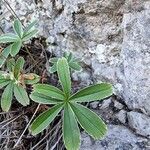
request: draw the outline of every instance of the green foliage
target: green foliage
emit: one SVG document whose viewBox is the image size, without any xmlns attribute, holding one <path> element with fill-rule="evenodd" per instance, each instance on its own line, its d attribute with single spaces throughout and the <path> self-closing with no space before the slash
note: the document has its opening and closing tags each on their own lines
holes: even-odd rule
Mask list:
<svg viewBox="0 0 150 150">
<path fill-rule="evenodd" d="M 0 57 L 0 69 L 2 66 L 5 62 L 9 55 L 11 51 L 11 45 L 7 47 L 1 52 Z"/>
<path fill-rule="evenodd" d="M 71 81 L 69 67 L 66 59 L 59 59 L 59 61 L 57 63 L 57 71 L 59 79 L 60 82 L 64 92 L 65 96 L 65 98 L 66 98 L 68 99 L 70 95 L 71 87 Z"/>
<path fill-rule="evenodd" d="M 63 58 L 59 58 L 55 57 L 50 59 L 50 63 L 53 65 L 49 68 L 49 72 L 52 73 L 57 72 L 60 84 L 61 84 L 61 89 L 47 84 L 37 84 L 41 78 L 37 75 L 33 73 L 24 74 L 23 69 L 25 61 L 22 56 L 16 60 L 13 58 L 9 59 L 7 63 L 7 71 L 0 71 L 0 89 L 4 88 L 1 98 L 1 107 L 3 111 L 9 111 L 11 106 L 13 97 L 15 97 L 18 102 L 24 106 L 29 105 L 30 101 L 28 94 L 26 90 L 26 84 L 33 85 L 34 89 L 30 95 L 30 98 L 37 103 L 42 104 L 49 104 L 53 105 L 52 107 L 41 114 L 34 120 L 30 127 L 32 134 L 35 135 L 41 132 L 57 117 L 60 112 L 62 113 L 62 121 L 63 119 L 62 127 L 64 144 L 68 150 L 78 150 L 80 145 L 80 134 L 79 125 L 90 135 L 95 139 L 103 138 L 107 131 L 107 127 L 103 121 L 98 115 L 79 103 L 88 102 L 99 100 L 106 98 L 112 95 L 112 86 L 107 83 L 103 83 L 89 86 L 82 89 L 73 94 L 71 91 L 71 83 L 70 70 L 75 70 L 80 71 L 81 67 L 79 63 L 79 60 L 73 57 L 72 53 L 64 53 Z M 19 20 L 15 20 L 13 25 L 14 33 L 10 33 L 4 34 L 0 36 L 0 43 L 7 43 L 8 46 L 0 52 L 0 68 L 4 64 L 9 55 L 15 57 L 19 52 L 24 42 L 27 41 L 35 35 L 37 34 L 38 30 L 34 28 L 34 27 L 37 22 L 35 21 L 31 23 L 25 28 L 24 28 Z"/>
<path fill-rule="evenodd" d="M 39 133 L 45 129 L 53 120 L 58 114 L 62 109 L 63 111 L 64 109 L 62 119 L 63 117 L 63 123 L 62 127 L 63 133 L 63 137 L 65 145 L 68 150 L 78 150 L 80 145 L 80 133 L 78 125 L 78 122 L 82 128 L 95 139 L 103 138 L 106 133 L 107 129 L 106 125 L 105 124 L 100 117 L 99 117 L 93 112 L 87 108 L 77 103 L 78 102 L 82 103 L 83 102 L 88 102 L 97 100 L 101 100 L 112 95 L 112 87 L 110 84 L 104 83 L 93 85 L 85 88 L 76 93 L 71 95 L 71 81 L 68 60 L 72 59 L 68 55 L 68 59 L 67 59 L 63 57 L 64 58 L 55 59 L 57 58 L 50 60 L 53 61 L 55 65 L 57 63 L 56 67 L 59 79 L 60 82 L 62 87 L 62 91 L 55 87 L 50 85 L 44 84 L 36 84 L 34 85 L 34 89 L 30 96 L 30 98 L 34 101 L 38 103 L 45 104 L 54 104 L 54 106 L 46 111 L 44 112 L 35 119 L 30 127 L 30 129 L 33 135 L 35 135 Z"/>
<path fill-rule="evenodd" d="M 19 57 L 16 62 L 14 58 L 13 58 L 8 61 L 7 66 L 7 72 L 1 71 L 0 74 L 0 88 L 4 88 L 4 92 L 2 93 L 1 100 L 1 107 L 3 111 L 9 111 L 9 109 L 10 109 L 13 97 L 13 95 L 15 96 L 16 100 L 24 106 L 27 106 L 29 103 L 29 99 L 28 95 L 26 91 L 26 87 L 25 84 L 29 83 L 29 84 L 33 83 L 37 83 L 39 80 L 40 79 L 38 75 L 30 73 L 28 74 L 23 74 L 23 67 L 25 62 L 23 58 L 24 57 Z M 31 83 L 29 82 L 30 80 L 31 82 Z M 6 87 L 6 88 L 3 87 L 7 86 Z"/>
<path fill-rule="evenodd" d="M 81 67 L 79 63 L 79 60 L 72 55 L 72 53 L 67 54 L 69 53 L 64 53 L 64 57 L 66 58 L 70 68 L 74 70 L 79 71 L 81 70 Z M 59 58 L 55 57 L 53 58 L 52 58 L 49 60 L 52 65 L 49 69 L 49 72 L 52 73 L 56 72 L 57 70 L 57 62 Z"/>
<path fill-rule="evenodd" d="M 23 43 L 23 42 L 27 41 L 37 34 L 38 30 L 34 28 L 34 26 L 36 23 L 36 21 L 35 21 L 31 23 L 24 29 L 23 28 L 23 27 L 20 21 L 19 20 L 15 20 L 13 26 L 13 27 L 15 33 L 7 33 L 0 36 L 0 43 L 9 43 L 9 46 L 4 49 L 0 55 L 0 66 L 1 68 L 7 58 L 9 54 L 13 57 L 17 55 L 20 50 Z"/>
</svg>

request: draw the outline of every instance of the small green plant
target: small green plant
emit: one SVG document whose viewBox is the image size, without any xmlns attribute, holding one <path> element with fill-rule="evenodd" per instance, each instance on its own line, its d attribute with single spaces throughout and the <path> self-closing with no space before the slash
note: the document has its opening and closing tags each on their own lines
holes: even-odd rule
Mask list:
<svg viewBox="0 0 150 150">
<path fill-rule="evenodd" d="M 31 73 L 27 74 L 23 74 L 24 59 L 21 57 L 19 57 L 16 62 L 15 62 L 14 58 L 10 59 L 7 64 L 7 68 L 8 70 L 7 72 L 1 71 L 0 74 L 0 88 L 4 88 L 6 85 L 6 87 L 3 92 L 1 98 L 1 107 L 3 111 L 9 111 L 9 109 L 10 109 L 13 97 L 13 93 L 18 102 L 22 104 L 23 106 L 27 106 L 29 103 L 29 98 L 25 88 L 26 88 L 25 84 L 33 84 L 38 82 L 40 78 L 39 77 L 38 75 Z"/>
<path fill-rule="evenodd" d="M 16 55 L 20 50 L 23 43 L 24 42 L 29 40 L 29 39 L 37 34 L 38 30 L 34 28 L 34 24 L 35 25 L 37 21 L 35 21 L 31 23 L 24 29 L 23 28 L 23 27 L 20 21 L 19 20 L 15 20 L 13 26 L 14 32 L 16 33 L 7 33 L 0 36 L 0 43 L 11 43 L 1 52 L 0 57 L 0 67 L 2 67 L 2 66 L 9 55 L 9 53 L 12 57 L 16 56 Z"/>
<path fill-rule="evenodd" d="M 34 85 L 34 89 L 30 96 L 30 98 L 34 101 L 38 103 L 45 104 L 54 104 L 54 106 L 41 114 L 34 120 L 30 127 L 31 132 L 34 136 L 35 135 L 39 133 L 45 129 L 53 120 L 58 114 L 62 109 L 63 111 L 63 126 L 62 124 L 63 136 L 64 144 L 68 150 L 78 150 L 80 145 L 80 133 L 78 125 L 78 122 L 82 128 L 90 135 L 95 139 L 97 139 L 101 138 L 106 134 L 107 128 L 107 127 L 101 118 L 100 118 L 93 112 L 87 108 L 77 103 L 96 101 L 94 100 L 99 100 L 103 99 L 112 95 L 112 87 L 110 84 L 104 83 L 93 85 L 85 88 L 71 95 L 71 81 L 69 68 L 68 61 L 67 59 L 63 57 L 64 58 L 59 58 L 57 61 L 57 71 L 60 83 L 61 83 L 62 89 L 62 90 L 59 89 L 51 85 L 43 84 L 36 84 Z"/>
<path fill-rule="evenodd" d="M 58 76 L 62 89 L 58 89 L 58 88 L 51 85 L 45 84 L 37 84 L 41 78 L 38 75 L 31 73 L 24 74 L 23 68 L 25 61 L 23 57 L 19 57 L 16 61 L 12 58 L 7 61 L 6 71 L 0 71 L 0 88 L 4 90 L 1 97 L 1 107 L 3 111 L 9 111 L 11 106 L 13 97 L 15 97 L 18 102 L 24 106 L 29 105 L 30 99 L 40 104 L 49 104 L 54 106 L 44 112 L 37 117 L 33 122 L 30 127 L 31 133 L 35 135 L 39 133 L 45 129 L 55 118 L 61 111 L 62 117 L 63 122 L 62 127 L 64 144 L 68 150 L 78 150 L 80 146 L 80 132 L 78 124 L 90 135 L 95 139 L 103 138 L 107 131 L 107 127 L 100 117 L 98 115 L 79 103 L 101 100 L 112 95 L 112 86 L 107 83 L 103 83 L 89 86 L 75 93 L 71 93 L 71 83 L 70 70 L 75 70 L 80 71 L 81 67 L 79 63 L 79 60 L 73 57 L 72 53 L 64 53 L 63 58 L 51 58 L 49 62 L 53 65 L 49 69 L 49 73 L 53 73 L 57 71 Z M 32 22 L 25 28 L 24 28 L 19 20 L 15 20 L 13 25 L 14 33 L 10 33 L 4 34 L 0 36 L 0 43 L 6 43 L 7 47 L 2 50 L 0 48 L 0 66 L 1 68 L 10 54 L 14 58 L 19 52 L 23 44 L 36 34 L 38 30 L 34 28 L 36 21 Z M 26 85 L 28 84 L 33 85 L 34 89 L 30 95 L 30 98 L 26 90 Z"/>
<path fill-rule="evenodd" d="M 79 71 L 81 70 L 81 67 L 79 63 L 79 60 L 72 55 L 72 53 L 66 53 L 65 51 L 64 56 L 66 59 L 68 63 L 70 68 L 74 70 Z M 50 59 L 50 63 L 54 64 L 52 65 L 53 66 L 49 68 L 49 72 L 52 73 L 56 72 L 57 70 L 57 62 L 59 58 L 55 57 Z"/>
</svg>

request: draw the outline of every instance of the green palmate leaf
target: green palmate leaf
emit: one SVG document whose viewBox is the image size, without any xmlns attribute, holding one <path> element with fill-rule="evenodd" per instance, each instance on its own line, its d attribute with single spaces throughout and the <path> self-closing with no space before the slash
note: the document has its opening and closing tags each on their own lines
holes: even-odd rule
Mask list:
<svg viewBox="0 0 150 150">
<path fill-rule="evenodd" d="M 107 131 L 107 127 L 103 121 L 96 115 L 97 114 L 93 112 L 87 108 L 79 104 L 75 103 L 72 103 L 70 104 L 76 116 L 78 121 L 84 130 L 95 139 L 103 138 Z"/>
<path fill-rule="evenodd" d="M 59 58 L 53 57 L 55 58 L 51 58 L 49 61 L 52 63 L 57 63 L 58 59 Z"/>
<path fill-rule="evenodd" d="M 14 68 L 14 76 L 17 80 L 18 79 L 20 72 L 21 70 L 22 72 L 25 61 L 23 57 L 19 57 L 16 62 L 16 64 Z"/>
<path fill-rule="evenodd" d="M 14 30 L 19 37 L 22 38 L 23 34 L 23 30 L 21 22 L 19 20 L 15 20 L 14 23 L 14 27 L 13 25 L 14 29 Z"/>
<path fill-rule="evenodd" d="M 15 64 L 15 60 L 16 59 L 12 58 L 8 60 L 7 63 L 7 68 L 9 72 L 13 72 L 14 70 Z"/>
<path fill-rule="evenodd" d="M 11 81 L 10 80 L 10 74 L 6 72 L 8 71 L 4 72 L 6 71 L 4 71 L 0 71 L 0 80 L 4 80 L 2 79 L 7 80 Z"/>
<path fill-rule="evenodd" d="M 8 74 L 7 71 L 1 71 L 0 69 L 0 79 L 5 79 L 5 76 Z"/>
<path fill-rule="evenodd" d="M 64 95 L 62 91 L 55 87 L 50 85 L 44 84 L 37 84 L 35 85 L 34 86 L 34 90 L 39 93 L 44 94 L 46 96 L 48 96 L 56 99 L 63 100 L 64 99 Z"/>
<path fill-rule="evenodd" d="M 22 41 L 20 40 L 18 40 L 18 41 L 12 44 L 11 51 L 10 53 L 13 58 L 20 50 L 22 45 Z"/>
<path fill-rule="evenodd" d="M 69 64 L 70 68 L 74 69 L 75 70 L 80 71 L 82 69 L 80 65 L 78 63 L 74 62 L 70 62 Z"/>
<path fill-rule="evenodd" d="M 112 95 L 112 87 L 111 85 L 106 83 L 101 83 L 103 84 L 98 84 L 87 87 L 74 94 L 74 95 L 70 97 L 70 101 L 83 102 L 88 102 L 92 101 L 99 100 L 103 99 Z"/>
<path fill-rule="evenodd" d="M 51 67 L 49 68 L 49 72 L 52 73 L 56 72 L 57 70 L 57 64 L 56 63 Z"/>
<path fill-rule="evenodd" d="M 5 88 L 1 98 L 1 106 L 2 110 L 7 112 L 8 111 L 9 111 L 12 101 L 13 95 L 13 83 L 11 82 L 12 83 L 8 84 L 6 88 Z"/>
<path fill-rule="evenodd" d="M 2 66 L 5 62 L 11 50 L 11 46 L 9 46 L 5 48 L 0 54 L 0 67 L 2 67 Z"/>
<path fill-rule="evenodd" d="M 0 71 L 0 80 L 3 79 L 5 79 L 7 75 L 8 74 L 4 71 Z"/>
<path fill-rule="evenodd" d="M 78 150 L 80 145 L 80 133 L 77 122 L 75 118 L 74 111 L 73 113 L 72 109 L 69 104 L 67 104 L 64 106 L 64 110 L 63 125 L 63 136 L 65 145 L 68 150 Z"/>
<path fill-rule="evenodd" d="M 2 88 L 11 82 L 9 81 L 11 80 L 6 79 L 0 79 L 0 88 Z"/>
<path fill-rule="evenodd" d="M 68 63 L 68 65 L 71 69 L 79 71 L 82 69 L 78 62 L 80 61 L 74 57 L 73 57 L 72 53 L 69 53 L 69 54 L 65 52 L 63 56 L 64 56 L 64 59 L 65 57 Z M 57 63 L 59 58 L 55 57 L 53 58 L 52 58 L 48 61 L 53 64 L 49 69 L 49 72 L 52 73 L 56 72 L 57 70 Z"/>
<path fill-rule="evenodd" d="M 27 26 L 24 31 L 24 36 L 27 35 L 37 22 L 37 20 L 34 21 Z"/>
<path fill-rule="evenodd" d="M 45 95 L 40 93 L 34 92 L 33 91 L 30 95 L 30 98 L 34 101 L 41 104 L 53 104 L 62 103 L 62 100 L 58 100 Z"/>
<path fill-rule="evenodd" d="M 5 71 L 0 71 L 0 79 L 4 79 L 6 77 L 4 77 L 6 73 Z"/>
<path fill-rule="evenodd" d="M 1 35 L 0 38 L 0 43 L 10 43 L 14 42 L 18 40 L 18 36 L 15 36 L 17 35 L 10 33 L 6 33 L 8 34 Z"/>
<path fill-rule="evenodd" d="M 64 52 L 63 57 L 66 57 L 64 58 L 68 59 L 68 53 L 66 52 Z"/>
<path fill-rule="evenodd" d="M 27 75 L 25 79 L 24 77 L 24 83 L 27 84 L 35 84 L 39 82 L 40 80 L 40 76 L 37 76 L 39 75 L 32 73 L 28 73 L 30 74 L 25 74 Z"/>
<path fill-rule="evenodd" d="M 29 104 L 29 100 L 26 90 L 20 85 L 16 85 L 15 83 L 14 88 L 14 94 L 18 102 L 22 104 L 23 106 L 27 106 Z"/>
<path fill-rule="evenodd" d="M 70 54 L 66 57 L 68 57 L 68 62 L 70 62 L 73 58 L 73 57 L 72 53 L 68 53 Z"/>
<path fill-rule="evenodd" d="M 46 128 L 47 128 L 50 123 L 51 123 L 61 110 L 63 106 L 63 104 L 59 104 L 55 106 L 44 112 L 36 118 L 32 124 L 31 123 L 30 129 L 33 135 L 35 135 L 39 133 L 45 129 Z"/>
<path fill-rule="evenodd" d="M 66 96 L 69 97 L 70 96 L 71 88 L 71 84 L 70 73 L 68 63 L 66 59 L 67 58 L 62 58 L 58 60 L 57 65 L 57 70 L 58 76 L 64 92 L 65 92 Z"/>
<path fill-rule="evenodd" d="M 29 39 L 31 38 L 37 34 L 39 32 L 37 31 L 39 30 L 35 29 L 31 31 L 27 34 L 25 35 L 24 36 L 22 40 L 23 41 L 31 40 Z"/>
</svg>

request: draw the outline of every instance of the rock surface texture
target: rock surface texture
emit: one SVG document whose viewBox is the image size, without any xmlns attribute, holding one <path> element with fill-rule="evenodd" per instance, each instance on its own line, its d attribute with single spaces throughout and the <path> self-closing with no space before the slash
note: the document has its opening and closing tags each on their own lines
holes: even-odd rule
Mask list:
<svg viewBox="0 0 150 150">
<path fill-rule="evenodd" d="M 150 77 L 149 79 L 150 73 L 150 48 L 149 50 L 150 44 L 150 9 L 148 10 L 143 10 L 142 12 L 138 12 L 135 14 L 129 13 L 124 15 L 123 23 L 124 29 L 124 33 L 122 49 L 123 64 L 124 82 L 124 88 L 123 96 L 126 103 L 130 109 L 138 109 L 142 111 L 143 113 L 148 114 L 150 115 L 150 104 L 149 100 L 150 96 Z"/>
<path fill-rule="evenodd" d="M 109 130 L 107 137 L 103 140 L 99 141 L 94 141 L 88 136 L 87 136 L 83 133 L 82 137 L 83 137 L 82 143 L 81 150 L 132 150 L 142 150 L 146 149 L 145 144 L 147 141 L 142 138 L 138 137 L 135 136 L 131 131 L 126 128 L 122 126 L 116 125 L 110 125 L 108 126 Z"/>
<path fill-rule="evenodd" d="M 47 40 L 48 45 L 47 50 L 52 52 L 58 56 L 62 55 L 63 51 L 70 51 L 82 60 L 83 73 L 73 72 L 73 80 L 79 81 L 79 86 L 90 84 L 94 82 L 111 82 L 114 86 L 114 97 L 102 102 L 91 103 L 90 107 L 95 110 L 95 112 L 102 116 L 108 124 L 108 133 L 105 139 L 97 141 L 92 140 L 86 133 L 82 133 L 82 141 L 81 150 L 150 150 L 150 0 L 7 0 L 11 7 L 15 12 L 25 26 L 30 21 L 34 19 L 39 20 L 37 27 L 39 30 L 39 36 L 44 36 Z M 2 31 L 7 32 L 12 30 L 11 25 L 14 16 L 6 2 L 0 2 L 0 25 Z"/>
</svg>

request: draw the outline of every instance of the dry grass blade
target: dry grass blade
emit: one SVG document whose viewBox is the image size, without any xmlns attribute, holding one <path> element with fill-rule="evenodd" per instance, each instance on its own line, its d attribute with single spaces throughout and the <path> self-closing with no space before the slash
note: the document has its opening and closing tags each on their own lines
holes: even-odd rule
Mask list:
<svg viewBox="0 0 150 150">
<path fill-rule="evenodd" d="M 38 146 L 45 140 L 47 140 L 45 139 L 49 137 L 48 136 L 52 134 L 53 130 L 54 132 L 59 126 L 60 128 L 61 121 L 61 119 L 48 133 L 44 136 L 45 137 L 41 139 L 37 144 L 33 146 L 30 150 L 35 150 L 37 147 Z"/>
<path fill-rule="evenodd" d="M 2 0 L 3 3 L 6 7 L 12 14 L 12 15 L 20 21 L 20 20 L 18 16 L 10 5 L 7 1 L 8 0 Z M 25 27 L 24 24 L 23 27 Z"/>
<path fill-rule="evenodd" d="M 50 150 L 54 150 L 55 149 L 57 145 L 60 141 L 62 137 L 62 134 L 61 134 L 56 142 L 52 147 Z"/>
<path fill-rule="evenodd" d="M 0 128 L 3 129 L 3 128 L 11 123 L 20 117 L 22 114 L 12 119 L 7 123 Z"/>
<path fill-rule="evenodd" d="M 8 112 L 0 112 L 0 115 L 8 114 L 13 113 L 19 112 L 17 111 L 10 111 Z M 21 111 L 20 110 L 20 112 L 21 112 Z M 0 124 L 1 124 L 1 123 L 0 122 Z"/>
<path fill-rule="evenodd" d="M 39 103 L 34 113 L 26 127 L 22 133 L 18 140 L 14 146 L 14 148 L 18 145 L 22 138 L 25 132 L 28 128 L 36 114 L 40 106 L 40 105 Z"/>
</svg>

